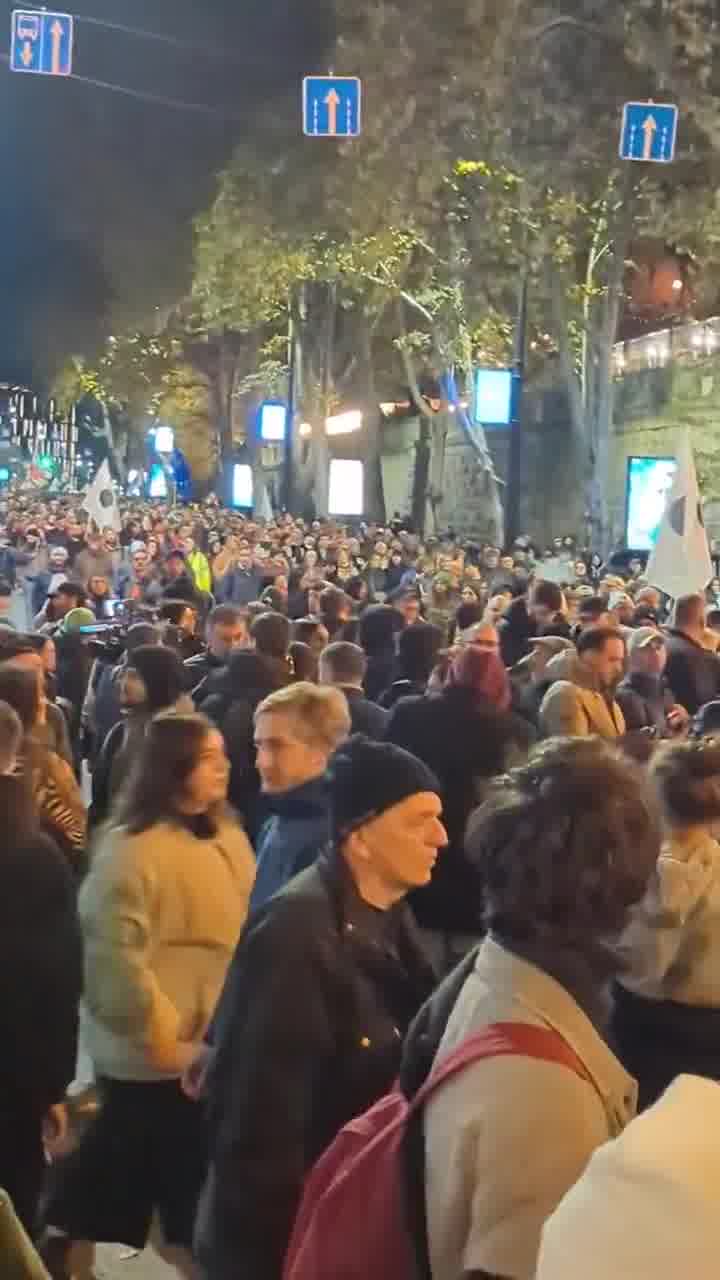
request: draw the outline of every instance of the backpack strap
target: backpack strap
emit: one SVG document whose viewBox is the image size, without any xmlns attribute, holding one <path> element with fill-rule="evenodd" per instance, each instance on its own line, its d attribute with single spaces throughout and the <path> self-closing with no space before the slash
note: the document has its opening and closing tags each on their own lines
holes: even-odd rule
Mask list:
<svg viewBox="0 0 720 1280">
<path fill-rule="evenodd" d="M 431 1074 L 409 1104 L 410 1112 L 418 1111 L 439 1088 L 467 1067 L 485 1059 L 503 1056 L 518 1056 L 554 1063 L 563 1066 L 587 1082 L 593 1084 L 592 1077 L 579 1057 L 559 1032 L 552 1028 L 521 1022 L 505 1022 L 492 1024 L 464 1040 Z"/>
</svg>

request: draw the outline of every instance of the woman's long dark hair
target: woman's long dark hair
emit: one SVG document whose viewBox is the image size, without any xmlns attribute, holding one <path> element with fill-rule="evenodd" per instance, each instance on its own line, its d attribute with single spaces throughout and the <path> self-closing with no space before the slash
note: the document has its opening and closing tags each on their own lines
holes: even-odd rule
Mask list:
<svg viewBox="0 0 720 1280">
<path fill-rule="evenodd" d="M 180 714 L 169 712 L 156 717 L 148 726 L 139 755 L 127 784 L 120 795 L 111 818 L 111 826 L 123 826 L 130 834 L 140 834 L 158 823 L 176 820 L 179 814 L 179 804 L 187 781 L 197 765 L 203 746 L 213 725 L 201 714 Z"/>
<path fill-rule="evenodd" d="M 7 775 L 0 775 L 0 828 L 5 834 L 11 848 L 20 849 L 27 847 L 40 831 L 40 823 L 34 802 L 30 775 L 25 772 L 21 774 Z"/>
</svg>

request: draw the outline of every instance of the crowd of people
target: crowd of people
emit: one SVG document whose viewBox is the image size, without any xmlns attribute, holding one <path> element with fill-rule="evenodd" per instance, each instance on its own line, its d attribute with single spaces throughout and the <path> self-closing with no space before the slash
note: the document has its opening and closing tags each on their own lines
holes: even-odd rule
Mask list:
<svg viewBox="0 0 720 1280">
<path fill-rule="evenodd" d="M 53 1280 L 79 1276 L 95 1242 L 152 1245 L 182 1276 L 205 1280 L 311 1280 L 369 1275 L 375 1201 L 357 1198 L 355 1230 L 317 1229 L 315 1171 L 336 1160 L 352 1190 L 344 1128 L 388 1096 L 407 1103 L 399 1178 L 413 1273 L 395 1280 L 709 1279 L 717 1273 L 714 1111 L 720 1108 L 720 945 L 720 581 L 670 602 L 643 577 L 643 562 L 627 558 L 620 573 L 565 538 L 541 553 L 525 538 L 506 549 L 417 537 L 399 517 L 386 529 L 289 518 L 255 522 L 210 502 L 187 509 L 133 501 L 123 506 L 121 532 L 95 529 L 69 499 L 0 501 L 0 813 L 4 811 L 4 1052 L 0 1181 Z M 88 1124 L 72 1124 L 78 1041 L 91 1061 L 97 1104 Z M 330 1267 L 345 1247 L 356 1262 Z"/>
</svg>

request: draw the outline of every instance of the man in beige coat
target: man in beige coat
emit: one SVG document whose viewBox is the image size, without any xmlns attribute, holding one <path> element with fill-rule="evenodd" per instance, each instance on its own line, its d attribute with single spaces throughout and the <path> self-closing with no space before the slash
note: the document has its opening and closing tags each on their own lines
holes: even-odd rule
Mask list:
<svg viewBox="0 0 720 1280">
<path fill-rule="evenodd" d="M 543 736 L 568 736 L 581 737 L 595 735 L 608 740 L 618 739 L 625 734 L 626 728 L 622 711 L 613 694 L 624 673 L 626 651 L 624 638 L 621 632 L 611 627 L 593 627 L 582 633 L 577 642 L 577 660 L 567 672 L 567 677 L 552 684 L 543 700 L 540 711 L 540 725 Z"/>
</svg>

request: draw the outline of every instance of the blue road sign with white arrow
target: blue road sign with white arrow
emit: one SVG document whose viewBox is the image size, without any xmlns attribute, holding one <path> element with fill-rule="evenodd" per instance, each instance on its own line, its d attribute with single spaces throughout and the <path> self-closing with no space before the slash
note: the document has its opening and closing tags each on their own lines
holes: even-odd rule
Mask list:
<svg viewBox="0 0 720 1280">
<path fill-rule="evenodd" d="M 628 103 L 624 106 L 619 154 L 621 159 L 659 163 L 670 163 L 674 160 L 679 111 L 676 104 Z"/>
<path fill-rule="evenodd" d="M 10 67 L 14 72 L 55 76 L 67 76 L 72 73 L 74 30 L 74 20 L 71 14 L 31 10 L 15 10 L 12 15 L 12 25 Z"/>
<path fill-rule="evenodd" d="M 361 108 L 362 86 L 359 78 L 353 77 L 305 77 L 303 84 L 303 123 L 304 133 L 309 136 L 350 138 L 359 136 L 361 129 Z"/>
</svg>

